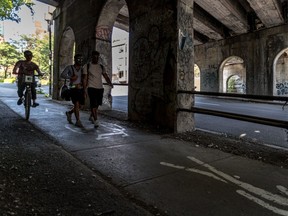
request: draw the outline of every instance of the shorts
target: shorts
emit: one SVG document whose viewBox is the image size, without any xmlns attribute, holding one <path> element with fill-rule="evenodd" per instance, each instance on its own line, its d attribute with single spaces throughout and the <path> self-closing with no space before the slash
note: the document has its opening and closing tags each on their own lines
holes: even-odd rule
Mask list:
<svg viewBox="0 0 288 216">
<path fill-rule="evenodd" d="M 73 104 L 76 104 L 74 103 L 79 102 L 80 105 L 84 105 L 85 103 L 84 91 L 83 89 L 71 88 L 70 89 L 71 99 Z"/>
<path fill-rule="evenodd" d="M 98 108 L 98 106 L 102 105 L 104 89 L 105 88 L 99 89 L 89 87 L 88 90 L 88 94 L 90 101 L 90 106 L 91 110 L 93 108 Z"/>
</svg>

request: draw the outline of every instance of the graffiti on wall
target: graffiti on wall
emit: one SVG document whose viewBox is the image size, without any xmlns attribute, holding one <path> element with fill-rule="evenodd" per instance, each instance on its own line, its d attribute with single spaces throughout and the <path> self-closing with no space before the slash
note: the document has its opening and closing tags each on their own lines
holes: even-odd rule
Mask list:
<svg viewBox="0 0 288 216">
<path fill-rule="evenodd" d="M 178 9 L 178 18 L 179 16 L 178 23 L 179 28 L 178 35 L 178 56 L 177 61 L 178 65 L 177 80 L 177 90 L 184 90 L 189 91 L 194 90 L 195 85 L 194 84 L 194 72 L 193 74 L 194 62 L 193 37 L 193 23 L 190 21 L 193 20 L 193 9 L 183 2 L 180 2 Z M 193 101 L 191 95 L 188 94 L 178 93 L 177 98 L 177 107 L 186 109 L 185 108 L 189 109 L 192 105 Z M 192 119 L 184 114 L 178 115 L 177 127 L 184 128 L 180 130 L 186 130 L 184 129 L 187 125 Z"/>
<path fill-rule="evenodd" d="M 143 82 L 146 80 L 149 84 L 149 88 L 152 94 L 156 96 L 160 96 L 164 93 L 159 91 L 159 89 L 163 89 L 161 87 L 163 81 L 163 77 L 168 51 L 169 46 L 169 42 L 163 38 L 161 34 L 158 26 L 152 26 L 149 31 L 144 37 L 140 37 L 134 44 L 132 50 L 133 48 L 133 58 L 132 69 L 135 82 Z"/>
<path fill-rule="evenodd" d="M 217 80 L 217 76 L 215 72 L 205 72 L 207 73 L 202 73 L 203 75 L 203 77 L 201 77 L 202 82 L 201 85 L 203 85 L 204 89 L 214 89 L 216 86 Z"/>
<path fill-rule="evenodd" d="M 288 95 L 288 81 L 284 81 L 286 82 L 277 82 L 276 85 L 277 95 L 279 96 L 284 95 Z"/>
<path fill-rule="evenodd" d="M 170 40 L 167 37 L 167 33 L 164 34 L 161 26 L 153 25 L 149 29 L 146 33 L 142 33 L 141 35 L 135 42 L 131 47 L 133 55 L 133 61 L 131 61 L 131 71 L 133 72 L 130 76 L 134 83 L 130 84 L 136 94 L 130 95 L 133 101 L 132 108 L 136 113 L 140 113 L 141 116 L 148 116 L 152 114 L 153 110 L 153 103 L 155 107 L 155 100 L 164 100 L 165 95 L 163 85 L 165 67 L 166 67 L 170 44 Z M 145 103 L 145 106 L 142 104 Z"/>
<path fill-rule="evenodd" d="M 102 26 L 97 26 L 96 29 L 96 38 L 101 40 L 110 41 L 111 41 L 112 33 L 112 31 L 110 27 L 106 25 L 100 25 Z"/>
<path fill-rule="evenodd" d="M 92 48 L 91 44 L 90 43 L 90 39 L 86 39 L 86 40 L 81 41 L 77 46 L 76 50 L 83 55 L 84 59 L 87 59 L 90 52 Z"/>
</svg>

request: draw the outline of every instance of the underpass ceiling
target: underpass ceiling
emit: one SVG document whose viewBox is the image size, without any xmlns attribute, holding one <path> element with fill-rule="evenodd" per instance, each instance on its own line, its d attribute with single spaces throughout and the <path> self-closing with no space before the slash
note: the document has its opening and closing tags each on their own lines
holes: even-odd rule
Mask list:
<svg viewBox="0 0 288 216">
<path fill-rule="evenodd" d="M 233 36 L 276 26 L 287 23 L 288 9 L 288 0 L 194 0 L 194 45 L 202 44 L 211 41 L 221 40 Z M 129 13 L 126 5 L 120 11 L 117 19 L 115 25 L 116 26 L 126 31 L 129 31 Z M 55 6 L 62 0 L 38 0 L 38 1 Z"/>
</svg>

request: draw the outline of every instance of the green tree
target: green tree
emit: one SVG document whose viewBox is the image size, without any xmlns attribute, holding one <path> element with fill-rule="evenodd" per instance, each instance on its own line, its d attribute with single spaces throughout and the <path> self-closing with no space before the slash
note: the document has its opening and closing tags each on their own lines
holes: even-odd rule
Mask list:
<svg viewBox="0 0 288 216">
<path fill-rule="evenodd" d="M 4 43 L 0 43 L 0 65 L 4 67 L 4 78 L 7 78 L 7 74 L 9 67 L 15 66 L 14 65 L 17 61 L 19 57 L 20 53 L 17 51 L 17 47 L 16 46 L 11 44 L 7 42 L 2 42 Z"/>
<path fill-rule="evenodd" d="M 21 21 L 20 16 L 19 18 L 18 13 L 22 6 L 25 6 L 29 8 L 32 16 L 33 14 L 34 16 L 34 11 L 32 7 L 35 4 L 31 1 L 33 0 L 1 0 L 0 3 L 0 19 L 1 21 L 6 20 L 10 20 L 14 21 L 18 23 Z"/>
<path fill-rule="evenodd" d="M 49 75 L 49 55 L 50 51 L 49 50 L 49 38 L 47 34 L 45 35 L 37 35 L 31 34 L 33 35 L 21 35 L 19 40 L 13 40 L 12 42 L 19 50 L 22 54 L 25 50 L 29 50 L 32 51 L 33 55 L 33 62 L 37 63 L 40 69 L 44 74 L 47 78 Z"/>
<path fill-rule="evenodd" d="M 44 35 L 42 38 L 38 38 L 35 42 L 35 47 L 32 49 L 31 50 L 33 53 L 34 56 L 32 60 L 38 64 L 41 71 L 42 72 L 44 73 L 44 77 L 48 77 L 49 75 L 49 40 L 48 35 Z"/>
</svg>

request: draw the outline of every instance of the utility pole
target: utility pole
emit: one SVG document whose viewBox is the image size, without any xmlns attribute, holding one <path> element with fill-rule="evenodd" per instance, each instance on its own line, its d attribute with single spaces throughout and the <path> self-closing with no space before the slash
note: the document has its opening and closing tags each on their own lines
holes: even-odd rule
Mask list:
<svg viewBox="0 0 288 216">
<path fill-rule="evenodd" d="M 53 24 L 53 19 L 52 14 L 54 13 L 50 11 L 50 7 L 48 7 L 48 11 L 47 15 L 45 12 L 44 18 L 47 23 L 47 28 L 49 35 L 49 96 L 53 95 L 52 94 L 52 55 L 52 31 L 51 27 Z"/>
</svg>

